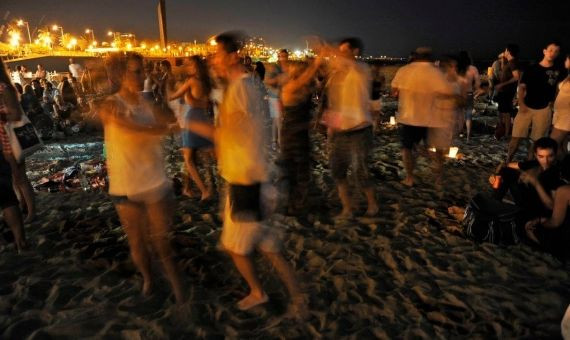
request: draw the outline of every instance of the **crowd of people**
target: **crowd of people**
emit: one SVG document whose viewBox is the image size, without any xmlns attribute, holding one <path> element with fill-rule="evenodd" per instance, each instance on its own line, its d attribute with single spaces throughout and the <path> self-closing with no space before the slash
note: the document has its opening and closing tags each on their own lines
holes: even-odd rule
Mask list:
<svg viewBox="0 0 570 340">
<path fill-rule="evenodd" d="M 166 173 L 161 143 L 162 136 L 180 134 L 181 150 L 188 175 L 182 194 L 194 197 L 192 182 L 198 188 L 200 201 L 208 201 L 218 194 L 223 203 L 221 244 L 250 288 L 250 294 L 238 302 L 238 309 L 247 310 L 269 300 L 255 271 L 252 255 L 256 248 L 271 262 L 291 295 L 293 312 L 300 315 L 306 302 L 292 268 L 283 256 L 280 237 L 263 222 L 275 208 L 264 199 L 267 182 L 276 182 L 278 187 L 285 187 L 282 212 L 293 215 L 302 214 L 311 180 L 311 130 L 314 123 L 326 127 L 330 173 L 336 185 L 342 209 L 334 219 L 350 220 L 356 213 L 347 176 L 352 172 L 366 198 L 366 216 L 375 216 L 380 209 L 370 172 L 376 124 L 381 111 L 382 76 L 359 59 L 364 47 L 358 38 L 342 39 L 336 47 L 322 42 L 317 48 L 317 58 L 304 62 L 289 61 L 287 50 L 280 50 L 277 64 L 255 63 L 239 55 L 241 37 L 235 33 L 225 33 L 216 37 L 216 53 L 205 60 L 197 56 L 189 57 L 174 69 L 169 61 L 152 62 L 135 53 L 118 54 L 106 58 L 103 71 L 92 70 L 89 89 L 99 89 L 107 95 L 95 105 L 104 128 L 110 195 L 128 238 L 132 259 L 143 278 L 142 293 L 151 294 L 153 283 L 150 268 L 151 253 L 158 255 L 178 303 L 185 300 L 182 278 L 176 269 L 168 236 L 175 207 L 172 185 Z M 528 240 L 558 251 L 570 242 L 567 208 L 570 203 L 570 161 L 565 157 L 567 150 L 566 138 L 570 127 L 570 56 L 565 57 L 565 70 L 555 67 L 560 48 L 559 43 L 548 43 L 540 62 L 523 70 L 517 62 L 518 46 L 509 44 L 489 73 L 490 89 L 483 89 L 480 74 L 466 51 L 435 59 L 430 48 L 418 48 L 412 53 L 409 63 L 399 69 L 391 83 L 391 94 L 400 102 L 396 118 L 399 125 L 405 178 L 401 182 L 408 187 L 416 185 L 414 171 L 418 151 L 432 149 L 434 181 L 441 182 L 444 170 L 444 157 L 453 141 L 465 132 L 467 140 L 472 139 L 472 118 L 475 98 L 488 94 L 497 102 L 504 136 L 512 135 L 505 158 L 492 179 L 502 178 L 501 184 L 495 186 L 495 199 L 502 200 L 508 192 L 524 212 L 524 229 Z M 69 112 L 81 105 L 83 93 L 76 89 L 80 69 L 70 61 L 71 81 L 63 80 L 57 89 L 41 75 L 46 73 L 39 65 L 36 78 L 19 93 L 5 70 L 0 70 L 0 85 L 4 87 L 1 113 L 2 123 L 18 120 L 22 114 L 32 115 L 35 107 L 51 113 L 53 117 L 69 118 Z M 10 144 L 3 139 L 3 152 L 0 164 L 2 203 L 5 219 L 11 227 L 19 250 L 25 246 L 24 230 L 16 192 L 21 191 L 29 212 L 34 210 L 26 198 L 25 185 L 19 185 L 23 168 L 10 158 Z M 531 143 L 527 161 L 512 163 L 520 142 L 529 136 Z M 277 152 L 278 178 L 271 178 L 268 154 L 273 147 Z M 155 252 L 150 252 L 145 240 L 149 241 Z"/>
</svg>

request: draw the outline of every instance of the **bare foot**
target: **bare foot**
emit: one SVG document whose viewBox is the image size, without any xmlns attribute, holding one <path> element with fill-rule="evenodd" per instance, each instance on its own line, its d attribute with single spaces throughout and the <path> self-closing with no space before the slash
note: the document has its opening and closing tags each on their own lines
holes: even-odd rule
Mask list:
<svg viewBox="0 0 570 340">
<path fill-rule="evenodd" d="M 285 318 L 291 319 L 295 319 L 301 321 L 307 320 L 310 316 L 308 304 L 306 300 L 306 297 L 301 295 L 301 296 L 293 298 L 290 304 L 287 309 L 285 316 Z"/>
<path fill-rule="evenodd" d="M 337 220 L 347 220 L 353 218 L 352 210 L 344 210 L 339 214 L 337 215 L 332 219 Z"/>
<path fill-rule="evenodd" d="M 191 189 L 183 189 L 182 191 L 182 195 L 186 196 L 190 198 L 195 198 L 196 196 L 192 193 Z"/>
<path fill-rule="evenodd" d="M 378 205 L 371 205 L 373 206 L 368 206 L 368 207 L 365 214 L 366 217 L 373 217 L 377 215 L 379 211 L 379 209 Z"/>
<path fill-rule="evenodd" d="M 400 182 L 401 183 L 409 187 L 413 187 L 414 183 L 414 182 L 413 178 L 409 177 L 406 177 L 405 179 Z"/>
<path fill-rule="evenodd" d="M 267 295 L 266 295 L 263 291 L 261 295 L 257 294 L 256 294 L 252 293 L 243 299 L 239 301 L 237 305 L 240 310 L 245 311 L 250 309 L 256 306 L 266 303 L 269 299 Z"/>
<path fill-rule="evenodd" d="M 143 283 L 142 291 L 142 295 L 146 297 L 150 296 L 152 292 L 152 282 L 149 280 L 145 280 Z"/>
</svg>

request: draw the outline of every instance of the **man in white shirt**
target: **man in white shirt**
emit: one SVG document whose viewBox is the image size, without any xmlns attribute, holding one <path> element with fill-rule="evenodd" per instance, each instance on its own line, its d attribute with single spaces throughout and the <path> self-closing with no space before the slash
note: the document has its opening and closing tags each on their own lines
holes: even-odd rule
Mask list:
<svg viewBox="0 0 570 340">
<path fill-rule="evenodd" d="M 341 41 L 336 52 L 337 56 L 333 60 L 332 65 L 333 71 L 327 86 L 329 103 L 327 112 L 325 114 L 325 122 L 328 127 L 331 145 L 329 159 L 332 176 L 336 183 L 343 210 L 336 218 L 341 219 L 347 219 L 352 217 L 353 209 L 348 187 L 347 176 L 348 169 L 353 162 L 353 172 L 357 175 L 367 200 L 367 207 L 366 216 L 372 216 L 377 214 L 378 210 L 374 187 L 371 181 L 368 168 L 371 163 L 370 155 L 373 143 L 372 117 L 369 104 L 372 82 L 370 69 L 366 64 L 356 61 L 356 57 L 362 52 L 363 46 L 361 41 L 357 38 L 348 38 Z"/>
<path fill-rule="evenodd" d="M 453 95 L 453 90 L 450 83 L 446 80 L 444 75 L 431 61 L 431 50 L 427 48 L 418 48 L 411 63 L 400 68 L 392 81 L 392 94 L 399 97 L 399 107 L 397 118 L 400 128 L 403 161 L 406 172 L 406 178 L 401 182 L 408 186 L 413 186 L 414 182 L 413 176 L 415 157 L 412 152 L 417 144 L 423 140 L 429 144 L 439 144 L 441 132 L 451 128 L 451 123 L 449 115 L 450 110 L 442 110 L 437 107 L 439 101 Z M 439 149 L 436 153 L 436 168 L 434 172 L 441 176 L 442 153 Z M 428 145 L 438 148 L 439 145 Z"/>
<path fill-rule="evenodd" d="M 274 230 L 263 224 L 263 220 L 260 196 L 262 183 L 268 181 L 268 161 L 266 153 L 267 141 L 264 131 L 264 109 L 263 96 L 258 85 L 259 80 L 251 74 L 246 73 L 237 52 L 240 47 L 237 35 L 230 33 L 225 33 L 216 37 L 217 48 L 214 60 L 214 66 L 218 75 L 228 83 L 220 108 L 219 119 L 219 126 L 216 130 L 197 122 L 189 122 L 187 128 L 206 137 L 214 137 L 221 176 L 228 182 L 228 191 L 224 212 L 224 220 L 221 243 L 232 258 L 238 270 L 250 287 L 250 294 L 237 303 L 240 310 L 247 310 L 268 301 L 268 297 L 264 291 L 255 270 L 251 255 L 255 248 L 259 249 L 264 256 L 270 260 L 290 293 L 293 302 L 289 311 L 297 315 L 306 310 L 304 299 L 296 279 L 294 271 L 281 252 L 281 243 Z"/>
<path fill-rule="evenodd" d="M 69 61 L 69 65 L 68 67 L 72 77 L 74 77 L 77 79 L 81 79 L 81 77 L 83 73 L 83 69 L 81 65 L 77 63 L 74 62 L 73 58 L 70 58 Z"/>
</svg>

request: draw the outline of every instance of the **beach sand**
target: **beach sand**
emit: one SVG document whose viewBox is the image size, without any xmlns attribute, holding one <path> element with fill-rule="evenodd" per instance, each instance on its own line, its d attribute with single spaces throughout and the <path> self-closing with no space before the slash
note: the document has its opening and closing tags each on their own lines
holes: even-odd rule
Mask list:
<svg viewBox="0 0 570 340">
<path fill-rule="evenodd" d="M 560 336 L 560 322 L 570 301 L 570 265 L 525 245 L 505 247 L 489 244 L 477 244 L 465 238 L 457 221 L 446 212 L 449 206 L 464 206 L 475 193 L 488 190 L 487 177 L 504 157 L 506 141 L 496 142 L 485 127 L 494 117 L 477 115 L 475 135 L 468 145 L 463 139 L 455 143 L 464 158 L 446 161 L 444 185 L 436 187 L 426 158 L 419 159 L 416 187 L 408 188 L 399 183 L 403 174 L 397 130 L 384 124 L 375 137 L 373 176 L 380 205 L 378 217 L 336 223 L 330 218 L 341 210 L 326 160 L 322 135 L 314 143 L 313 181 L 307 213 L 298 218 L 274 215 L 268 223 L 285 235 L 285 254 L 296 271 L 309 298 L 309 318 L 305 323 L 284 318 L 288 300 L 285 290 L 266 261 L 257 259 L 259 273 L 270 299 L 269 303 L 248 312 L 240 312 L 234 304 L 247 293 L 247 288 L 228 257 L 218 249 L 221 224 L 217 218 L 218 204 L 200 205 L 196 200 L 178 197 L 173 240 L 177 253 L 176 261 L 184 274 L 189 301 L 177 307 L 158 263 L 152 263 L 159 279 L 152 297 L 140 296 L 141 280 L 129 258 L 127 241 L 108 196 L 100 192 L 38 193 L 38 218 L 25 229 L 33 247 L 21 255 L 16 254 L 7 228 L 3 227 L 0 239 L 0 339 L 99 338 L 149 339 L 210 337 L 251 338 L 463 338 L 547 338 Z M 39 154 L 31 162 L 31 177 L 39 176 L 39 167 L 48 165 Z M 354 199 L 364 213 L 364 199 L 355 194 Z M 177 153 L 172 157 L 174 172 L 179 169 Z M 394 112 L 394 103 L 386 106 L 385 111 Z"/>
</svg>

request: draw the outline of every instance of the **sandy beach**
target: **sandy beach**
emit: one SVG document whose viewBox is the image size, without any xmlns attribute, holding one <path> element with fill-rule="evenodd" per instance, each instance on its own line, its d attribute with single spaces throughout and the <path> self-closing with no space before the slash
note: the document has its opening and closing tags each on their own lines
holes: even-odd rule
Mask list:
<svg viewBox="0 0 570 340">
<path fill-rule="evenodd" d="M 246 287 L 227 255 L 217 249 L 222 223 L 217 219 L 218 203 L 200 205 L 198 201 L 178 196 L 173 241 L 177 252 L 176 261 L 183 272 L 189 299 L 183 306 L 176 306 L 157 263 L 154 267 L 159 280 L 152 297 L 141 297 L 141 280 L 130 259 L 127 242 L 114 209 L 106 194 L 99 192 L 40 192 L 37 197 L 38 215 L 35 222 L 25 226 L 32 247 L 23 254 L 16 255 L 9 230 L 0 222 L 0 339 L 103 338 L 146 339 L 219 337 L 242 338 L 466 338 L 473 339 L 505 338 L 530 339 L 560 337 L 560 321 L 570 301 L 570 265 L 526 245 L 504 247 L 491 244 L 477 244 L 463 236 L 460 224 L 446 212 L 449 206 L 464 206 L 475 193 L 489 189 L 487 178 L 505 155 L 506 141 L 497 142 L 490 133 L 495 120 L 493 109 L 484 114 L 480 105 L 471 142 L 460 139 L 455 144 L 463 158 L 446 160 L 444 185 L 436 187 L 426 158 L 419 158 L 416 187 L 408 188 L 399 183 L 403 174 L 397 129 L 384 123 L 376 134 L 373 173 L 380 210 L 378 217 L 336 223 L 330 218 L 341 210 L 334 185 L 330 175 L 323 136 L 313 135 L 313 182 L 306 214 L 298 218 L 275 214 L 268 223 L 285 234 L 286 257 L 294 267 L 309 298 L 309 318 L 305 323 L 283 318 L 288 302 L 286 291 L 264 260 L 257 261 L 259 272 L 270 299 L 269 304 L 242 313 L 235 306 L 236 301 L 247 294 Z M 30 177 L 36 181 L 49 166 L 64 167 L 40 152 L 29 160 Z M 101 152 L 101 137 L 83 138 L 90 156 Z M 181 157 L 173 151 L 168 157 L 172 176 L 180 170 Z M 395 103 L 388 103 L 384 110 L 387 115 L 395 110 Z M 364 197 L 355 196 L 363 214 Z M 521 149 L 519 158 L 527 151 Z"/>
</svg>

